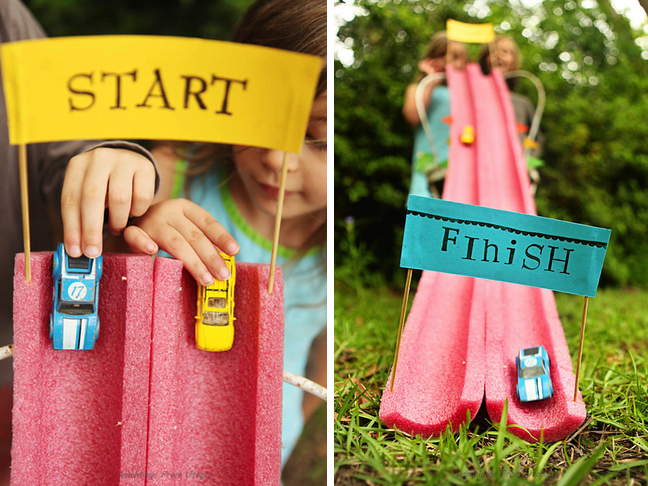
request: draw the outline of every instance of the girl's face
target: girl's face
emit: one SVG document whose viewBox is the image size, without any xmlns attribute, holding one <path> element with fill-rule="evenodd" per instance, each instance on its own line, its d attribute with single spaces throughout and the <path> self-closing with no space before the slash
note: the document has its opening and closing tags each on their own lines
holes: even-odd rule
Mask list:
<svg viewBox="0 0 648 486">
<path fill-rule="evenodd" d="M 459 42 L 450 41 L 448 44 L 448 49 L 450 56 L 451 61 L 450 62 L 453 67 L 458 70 L 464 69 L 467 63 L 468 56 L 466 48 L 464 44 Z"/>
<path fill-rule="evenodd" d="M 501 38 L 497 43 L 497 48 L 498 66 L 501 71 L 504 72 L 512 71 L 515 67 L 516 55 L 516 50 L 512 40 L 505 38 Z"/>
<path fill-rule="evenodd" d="M 327 97 L 326 92 L 314 101 L 305 139 L 299 154 L 288 154 L 288 164 L 282 220 L 309 217 L 327 207 L 327 148 L 326 144 L 327 134 Z M 284 155 L 284 151 L 248 147 L 234 146 L 234 155 L 237 171 L 245 190 L 245 197 L 257 211 L 274 218 L 277 208 L 282 167 Z"/>
</svg>

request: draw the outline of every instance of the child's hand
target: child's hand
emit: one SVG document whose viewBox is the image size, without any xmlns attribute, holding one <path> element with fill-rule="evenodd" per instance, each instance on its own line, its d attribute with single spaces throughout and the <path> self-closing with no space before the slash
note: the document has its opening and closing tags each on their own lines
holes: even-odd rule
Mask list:
<svg viewBox="0 0 648 486">
<path fill-rule="evenodd" d="M 70 160 L 66 172 L 62 192 L 61 206 L 65 247 L 70 256 L 78 257 L 84 254 L 88 257 L 98 257 L 102 250 L 104 214 L 106 208 L 110 210 L 108 227 L 112 234 L 120 234 L 126 226 L 129 216 L 141 216 L 147 210 L 153 199 L 155 190 L 155 170 L 151 161 L 142 155 L 126 149 L 98 148 L 92 151 L 77 155 Z"/>
<path fill-rule="evenodd" d="M 436 73 L 443 72 L 445 67 L 445 58 L 427 58 L 420 61 L 418 65 L 419 69 L 423 72 L 428 75 Z"/>
<path fill-rule="evenodd" d="M 158 244 L 160 248 L 183 262 L 185 267 L 198 282 L 206 286 L 214 282 L 214 276 L 220 280 L 227 280 L 230 276 L 230 271 L 218 251 L 234 256 L 241 249 L 233 237 L 205 210 L 196 204 L 186 199 L 171 199 L 151 206 L 147 213 L 124 231 L 124 238 L 133 251 L 151 254 L 152 245 Z"/>
</svg>

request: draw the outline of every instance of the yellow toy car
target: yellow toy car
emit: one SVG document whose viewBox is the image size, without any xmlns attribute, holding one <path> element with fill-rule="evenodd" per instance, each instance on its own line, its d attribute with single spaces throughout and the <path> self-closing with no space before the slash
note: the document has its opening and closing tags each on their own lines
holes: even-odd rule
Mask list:
<svg viewBox="0 0 648 486">
<path fill-rule="evenodd" d="M 463 129 L 460 139 L 463 144 L 469 145 L 474 143 L 475 138 L 475 134 L 474 127 L 470 125 L 466 125 Z"/>
<path fill-rule="evenodd" d="M 235 257 L 220 253 L 231 272 L 231 277 L 225 281 L 216 280 L 210 285 L 205 287 L 198 283 L 197 310 L 195 333 L 196 344 L 199 349 L 209 351 L 226 351 L 232 348 L 234 337 L 234 291 L 236 274 L 235 273 Z"/>
</svg>

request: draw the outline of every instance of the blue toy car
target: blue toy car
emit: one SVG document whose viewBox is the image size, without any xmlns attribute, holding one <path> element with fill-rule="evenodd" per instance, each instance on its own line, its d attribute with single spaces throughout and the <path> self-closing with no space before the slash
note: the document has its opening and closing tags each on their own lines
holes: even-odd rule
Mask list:
<svg viewBox="0 0 648 486">
<path fill-rule="evenodd" d="M 516 387 L 517 396 L 521 402 L 537 401 L 549 398 L 553 395 L 553 390 L 550 372 L 550 359 L 547 352 L 543 346 L 521 349 L 516 359 L 516 363 L 518 378 L 518 383 Z"/>
<path fill-rule="evenodd" d="M 94 259 L 83 256 L 76 258 L 68 257 L 62 242 L 54 253 L 52 263 L 53 290 L 52 311 L 50 317 L 50 337 L 53 349 L 60 350 L 92 350 L 99 334 L 98 299 L 99 281 L 102 275 L 103 256 Z"/>
</svg>

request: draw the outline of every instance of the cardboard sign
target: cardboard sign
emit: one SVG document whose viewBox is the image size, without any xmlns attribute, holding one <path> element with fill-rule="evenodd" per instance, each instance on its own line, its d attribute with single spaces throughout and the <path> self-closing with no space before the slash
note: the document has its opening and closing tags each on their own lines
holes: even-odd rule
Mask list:
<svg viewBox="0 0 648 486">
<path fill-rule="evenodd" d="M 489 43 L 495 41 L 495 35 L 493 25 L 489 23 L 481 24 L 472 24 L 460 22 L 452 19 L 447 20 L 447 36 L 448 40 L 469 43 Z"/>
<path fill-rule="evenodd" d="M 3 80 L 8 114 L 10 143 L 17 144 L 96 138 L 158 139 L 215 142 L 256 146 L 298 153 L 301 149 L 322 64 L 318 57 L 263 47 L 190 38 L 145 36 L 94 36 L 21 41 L 3 44 L 1 48 Z"/>
<path fill-rule="evenodd" d="M 401 261 L 401 267 L 435 271 L 521 284 L 591 297 L 595 296 L 611 232 L 610 230 L 541 217 L 417 196 L 409 196 Z"/>
</svg>

